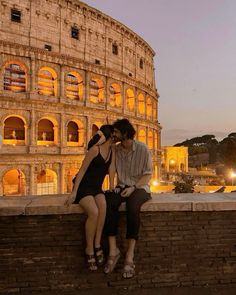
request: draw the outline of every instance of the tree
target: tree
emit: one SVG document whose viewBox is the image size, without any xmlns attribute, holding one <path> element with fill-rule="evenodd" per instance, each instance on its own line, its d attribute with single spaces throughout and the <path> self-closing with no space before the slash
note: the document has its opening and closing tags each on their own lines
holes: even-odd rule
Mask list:
<svg viewBox="0 0 236 295">
<path fill-rule="evenodd" d="M 193 178 L 189 176 L 185 175 L 183 175 L 181 181 L 178 181 L 174 182 L 175 188 L 174 187 L 174 191 L 177 195 L 177 193 L 193 193 L 194 191 L 194 189 Z"/>
</svg>

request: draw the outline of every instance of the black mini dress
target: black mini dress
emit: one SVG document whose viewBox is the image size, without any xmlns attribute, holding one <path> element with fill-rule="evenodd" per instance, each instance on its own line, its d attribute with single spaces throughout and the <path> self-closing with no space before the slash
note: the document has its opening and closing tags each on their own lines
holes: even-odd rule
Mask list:
<svg viewBox="0 0 236 295">
<path fill-rule="evenodd" d="M 99 149 L 98 155 L 92 160 L 86 172 L 79 185 L 74 203 L 79 203 L 82 198 L 89 195 L 95 196 L 100 193 L 103 193 L 102 189 L 102 185 L 105 177 L 108 172 L 109 167 L 111 163 L 112 156 L 112 152 L 110 151 L 108 156 L 108 160 L 105 160 L 102 156 Z"/>
</svg>

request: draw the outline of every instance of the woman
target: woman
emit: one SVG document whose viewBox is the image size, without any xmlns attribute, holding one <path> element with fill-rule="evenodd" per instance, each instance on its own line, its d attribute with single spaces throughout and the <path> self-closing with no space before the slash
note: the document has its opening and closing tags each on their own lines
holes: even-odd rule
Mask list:
<svg viewBox="0 0 236 295">
<path fill-rule="evenodd" d="M 113 125 L 102 125 L 101 127 L 89 142 L 88 146 L 88 150 L 81 167 L 75 179 L 73 190 L 67 203 L 78 203 L 88 215 L 85 226 L 86 240 L 87 245 L 86 246 L 85 253 L 86 261 L 90 270 L 97 270 L 97 265 L 102 265 L 104 261 L 103 251 L 101 247 L 101 237 L 106 215 L 106 203 L 104 194 L 102 190 L 102 184 L 107 173 L 109 172 L 110 184 L 110 189 L 114 189 L 114 157 L 112 157 L 112 143 Z"/>
</svg>

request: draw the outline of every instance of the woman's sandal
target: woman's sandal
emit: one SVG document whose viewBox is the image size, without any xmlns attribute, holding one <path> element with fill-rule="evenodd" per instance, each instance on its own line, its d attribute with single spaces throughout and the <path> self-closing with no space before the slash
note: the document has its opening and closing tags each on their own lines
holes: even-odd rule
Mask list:
<svg viewBox="0 0 236 295">
<path fill-rule="evenodd" d="M 133 262 L 131 262 L 125 261 L 125 262 L 122 275 L 124 277 L 122 278 L 128 279 L 133 278 L 135 274 L 135 266 Z"/>
<path fill-rule="evenodd" d="M 86 263 L 88 267 L 89 270 L 92 271 L 96 271 L 98 268 L 96 262 L 95 256 L 93 255 L 91 255 L 85 254 Z"/>
<path fill-rule="evenodd" d="M 112 256 L 108 256 L 107 263 L 105 265 L 104 269 L 104 273 L 107 274 L 111 273 L 114 269 L 121 255 L 120 251 L 118 254 L 117 252 L 117 255 Z"/>
<path fill-rule="evenodd" d="M 98 266 L 102 266 L 104 263 L 104 254 L 102 248 L 100 247 L 96 248 L 95 246 L 95 255 L 96 261 Z"/>
</svg>

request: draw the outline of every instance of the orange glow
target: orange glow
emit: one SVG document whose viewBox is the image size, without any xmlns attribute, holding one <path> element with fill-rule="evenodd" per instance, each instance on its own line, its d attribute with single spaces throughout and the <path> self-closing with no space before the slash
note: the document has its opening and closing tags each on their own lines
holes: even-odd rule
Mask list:
<svg viewBox="0 0 236 295">
<path fill-rule="evenodd" d="M 135 101 L 134 95 L 134 91 L 133 90 L 129 88 L 128 90 L 127 88 L 126 95 L 126 106 L 127 110 L 132 111 L 134 111 Z"/>
<path fill-rule="evenodd" d="M 122 100 L 121 95 L 121 88 L 119 84 L 113 83 L 112 85 L 111 83 L 110 90 L 110 94 L 109 98 L 110 106 L 115 107 L 121 107 Z"/>
<path fill-rule="evenodd" d="M 146 131 L 142 129 L 140 131 L 139 129 L 138 136 L 138 140 L 146 144 Z"/>
<path fill-rule="evenodd" d="M 97 104 L 98 103 L 104 103 L 104 84 L 102 80 L 101 79 L 93 78 L 90 82 L 90 102 Z"/>
<path fill-rule="evenodd" d="M 150 97 L 148 97 L 147 100 L 147 113 L 146 113 L 148 118 L 150 118 L 148 119 L 152 118 L 152 112 L 153 110 L 152 105 L 152 101 Z"/>
<path fill-rule="evenodd" d="M 66 97 L 68 98 L 82 101 L 83 99 L 83 81 L 80 75 L 76 72 L 71 72 L 69 73 L 68 73 L 65 80 L 66 86 Z"/>
<path fill-rule="evenodd" d="M 57 94 L 57 77 L 56 72 L 52 69 L 48 67 L 44 67 L 40 69 L 38 75 L 38 93 L 47 96 L 56 96 Z"/>
<path fill-rule="evenodd" d="M 145 99 L 143 94 L 141 92 L 138 96 L 138 110 L 139 114 L 144 115 L 145 113 Z"/>
</svg>

